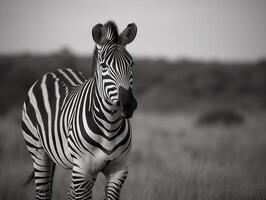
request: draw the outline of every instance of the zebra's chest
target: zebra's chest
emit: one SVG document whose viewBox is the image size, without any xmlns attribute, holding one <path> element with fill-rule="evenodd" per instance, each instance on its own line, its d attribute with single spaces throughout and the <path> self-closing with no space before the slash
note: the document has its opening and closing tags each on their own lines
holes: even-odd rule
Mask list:
<svg viewBox="0 0 266 200">
<path fill-rule="evenodd" d="M 126 159 L 131 146 L 131 134 L 130 129 L 129 122 L 126 122 L 122 129 L 114 133 L 102 132 L 101 133 L 97 132 L 96 133 L 89 129 L 83 129 L 75 128 L 71 129 L 69 140 L 69 147 L 71 155 L 76 158 L 74 162 L 78 162 L 78 165 L 82 165 L 87 171 L 97 172 L 101 171 L 106 168 L 107 165 L 121 162 L 121 161 Z M 82 132 L 77 130 L 84 130 Z M 109 137 L 105 136 L 109 134 Z"/>
<path fill-rule="evenodd" d="M 98 151 L 94 151 L 94 155 L 86 155 L 82 157 L 81 157 L 75 161 L 80 167 L 84 169 L 84 171 L 87 171 L 93 174 L 98 174 L 96 173 L 103 172 L 108 168 L 114 166 L 118 166 L 124 164 L 126 161 L 128 151 L 126 154 L 116 153 L 114 153 L 109 155 L 103 152 L 104 151 L 96 150 Z"/>
</svg>

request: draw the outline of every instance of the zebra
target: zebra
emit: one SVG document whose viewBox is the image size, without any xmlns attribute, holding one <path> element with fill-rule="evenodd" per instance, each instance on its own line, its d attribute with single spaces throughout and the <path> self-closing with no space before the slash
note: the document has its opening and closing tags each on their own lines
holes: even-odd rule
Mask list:
<svg viewBox="0 0 266 200">
<path fill-rule="evenodd" d="M 52 199 L 52 186 L 55 164 L 72 171 L 72 178 L 67 195 L 68 199 L 92 199 L 92 188 L 99 172 L 103 173 L 106 179 L 105 192 L 105 200 L 120 199 L 120 192 L 128 173 L 128 157 L 131 147 L 132 134 L 130 120 L 137 106 L 137 102 L 132 91 L 133 78 L 132 73 L 134 63 L 132 57 L 126 49 L 126 45 L 134 41 L 137 31 L 137 26 L 133 23 L 127 25 L 123 32 L 119 34 L 116 24 L 112 20 L 102 24 L 97 24 L 92 29 L 92 35 L 95 45 L 92 64 L 93 76 L 87 79 L 81 72 L 69 68 L 59 69 L 44 75 L 32 85 L 23 104 L 22 115 L 22 131 L 27 148 L 33 160 L 33 172 L 29 180 L 35 179 L 35 199 Z"/>
</svg>

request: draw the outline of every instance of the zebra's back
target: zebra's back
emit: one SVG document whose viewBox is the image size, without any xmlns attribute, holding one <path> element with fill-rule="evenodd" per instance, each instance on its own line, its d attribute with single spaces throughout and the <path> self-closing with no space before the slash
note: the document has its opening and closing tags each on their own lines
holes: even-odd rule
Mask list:
<svg viewBox="0 0 266 200">
<path fill-rule="evenodd" d="M 41 152 L 40 149 L 43 149 L 46 154 L 56 163 L 65 168 L 70 168 L 72 165 L 71 157 L 67 147 L 68 127 L 72 112 L 71 107 L 66 105 L 73 103 L 75 94 L 77 93 L 79 88 L 83 85 L 86 79 L 80 72 L 72 69 L 60 69 L 49 73 L 48 73 L 41 77 L 30 89 L 23 106 L 22 119 L 22 128 L 24 137 L 28 148 L 32 155 L 37 155 L 36 152 Z M 65 115 L 67 118 L 61 117 Z"/>
</svg>

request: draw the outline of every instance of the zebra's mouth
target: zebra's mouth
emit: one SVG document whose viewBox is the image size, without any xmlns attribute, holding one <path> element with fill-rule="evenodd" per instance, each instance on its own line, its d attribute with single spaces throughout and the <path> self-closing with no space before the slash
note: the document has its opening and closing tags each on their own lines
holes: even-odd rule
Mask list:
<svg viewBox="0 0 266 200">
<path fill-rule="evenodd" d="M 128 119 L 132 117 L 134 112 L 136 108 L 135 106 L 131 106 L 125 105 L 127 106 L 122 106 L 120 102 L 117 102 L 116 104 L 118 111 L 119 111 L 122 118 Z"/>
<path fill-rule="evenodd" d="M 129 112 L 121 111 L 121 117 L 127 119 L 131 118 L 133 116 L 133 112 Z"/>
</svg>

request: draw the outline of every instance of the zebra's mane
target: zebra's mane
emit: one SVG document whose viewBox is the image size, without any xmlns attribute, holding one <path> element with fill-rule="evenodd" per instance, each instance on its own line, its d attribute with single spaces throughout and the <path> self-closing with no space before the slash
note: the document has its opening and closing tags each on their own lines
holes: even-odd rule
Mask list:
<svg viewBox="0 0 266 200">
<path fill-rule="evenodd" d="M 104 25 L 107 30 L 107 33 L 110 33 L 107 35 L 108 39 L 109 40 L 114 41 L 112 42 L 117 43 L 118 39 L 118 29 L 115 23 L 116 22 L 110 21 L 109 21 L 104 24 Z"/>
<path fill-rule="evenodd" d="M 115 43 L 117 43 L 118 42 L 119 34 L 117 26 L 114 21 L 109 21 L 104 24 L 104 25 L 107 30 L 108 34 L 107 36 L 109 41 L 111 41 Z M 96 70 L 97 64 L 97 60 L 98 56 L 97 47 L 95 46 L 92 57 L 92 76 L 93 76 Z"/>
</svg>

